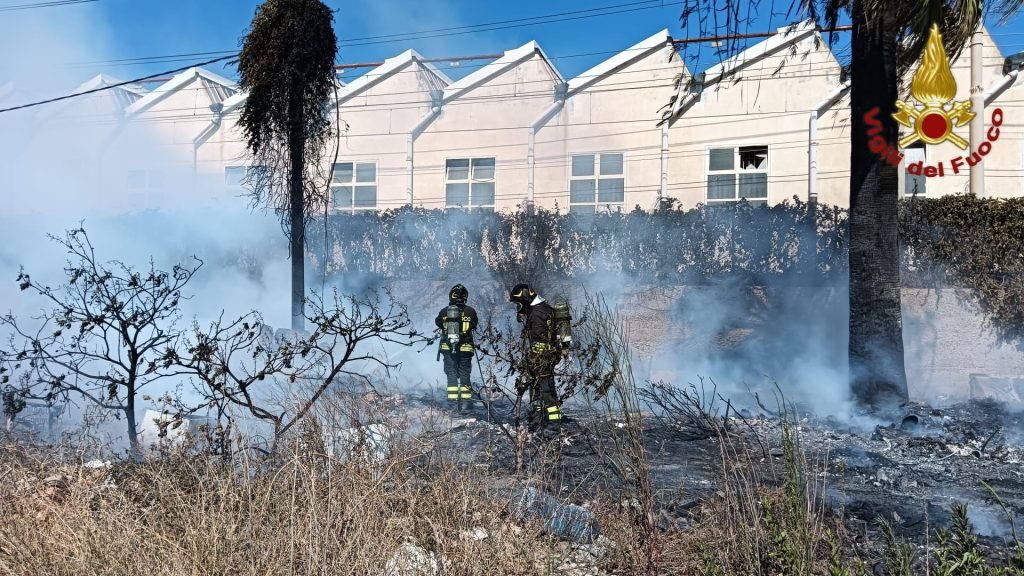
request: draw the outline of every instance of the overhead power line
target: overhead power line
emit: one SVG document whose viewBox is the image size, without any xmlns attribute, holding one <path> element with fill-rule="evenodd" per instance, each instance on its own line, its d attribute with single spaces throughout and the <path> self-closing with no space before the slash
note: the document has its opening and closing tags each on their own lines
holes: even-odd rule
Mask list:
<svg viewBox="0 0 1024 576">
<path fill-rule="evenodd" d="M 633 2 L 598 7 L 587 9 L 570 11 L 513 19 L 451 27 L 430 29 L 411 32 L 386 34 L 356 38 L 342 39 L 341 44 L 360 41 L 377 40 L 388 38 L 404 39 L 408 36 L 413 35 L 428 34 L 472 29 L 476 28 L 509 24 L 513 24 L 566 16 L 597 12 L 647 4 L 651 8 L 663 7 L 663 0 L 642 0 Z"/>
<path fill-rule="evenodd" d="M 0 109 L 0 113 L 33 107 L 99 92 L 127 85 L 142 83 L 155 79 L 160 79 L 189 69 L 235 58 L 237 53 L 226 55 L 172 70 L 161 72 L 130 80 L 90 90 L 4 109 Z M 673 40 L 674 44 L 708 41 L 715 41 L 725 38 L 746 38 L 765 37 L 777 35 L 779 32 L 767 32 L 726 37 L 716 36 Z M 499 54 L 486 54 L 452 57 L 423 59 L 428 62 L 459 60 L 471 60 L 492 59 L 502 56 Z M 369 62 L 337 65 L 336 69 L 349 69 L 380 66 L 384 62 Z M 825 32 L 846 31 L 850 27 L 837 27 L 821 31 Z"/>
<path fill-rule="evenodd" d="M 339 43 L 339 47 L 353 47 L 378 44 L 392 43 L 398 41 L 406 41 L 420 40 L 469 34 L 480 32 L 494 31 L 526 27 L 542 24 L 546 24 L 578 20 L 640 11 L 669 6 L 685 5 L 685 1 L 676 1 L 614 10 L 582 14 L 590 11 L 579 11 L 565 14 L 577 14 L 563 17 L 552 17 L 532 22 L 478 28 L 469 30 L 424 34 L 411 34 L 398 38 L 363 41 L 358 42 L 352 41 L 344 41 Z"/>
<path fill-rule="evenodd" d="M 680 45 L 701 42 L 721 42 L 735 40 L 770 37 L 780 34 L 777 30 L 768 32 L 737 34 L 703 37 L 678 39 L 671 41 L 675 45 Z M 853 26 L 836 26 L 838 27 L 820 29 L 819 32 L 838 32 L 851 31 Z"/>
<path fill-rule="evenodd" d="M 465 34 L 500 30 L 573 20 L 577 20 L 682 4 L 683 2 L 666 3 L 662 0 L 643 0 L 639 1 L 609 5 L 601 7 L 555 13 L 515 19 L 444 28 L 440 28 L 346 39 L 339 41 L 340 48 L 356 46 L 402 42 Z M 77 63 L 73 65 L 138 65 L 177 60 L 183 58 L 236 54 L 238 50 L 224 50 L 222 51 L 198 52 Z"/>
<path fill-rule="evenodd" d="M 7 12 L 34 9 L 55 7 L 96 2 L 99 0 L 54 0 L 52 1 L 23 4 L 0 6 L 0 12 Z"/>
<path fill-rule="evenodd" d="M 176 69 L 162 72 L 127 81 L 117 83 L 93 89 L 62 96 L 7 108 L 0 109 L 0 113 L 10 112 L 74 98 L 104 91 L 128 85 L 140 83 L 152 78 L 175 74 L 195 67 L 204 66 L 235 57 L 231 55 L 213 59 Z"/>
</svg>

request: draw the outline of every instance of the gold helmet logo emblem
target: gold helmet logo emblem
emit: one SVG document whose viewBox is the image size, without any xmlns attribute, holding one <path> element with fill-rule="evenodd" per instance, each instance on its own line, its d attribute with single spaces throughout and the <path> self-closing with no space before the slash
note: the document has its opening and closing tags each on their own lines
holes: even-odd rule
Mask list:
<svg viewBox="0 0 1024 576">
<path fill-rule="evenodd" d="M 910 95 L 924 107 L 901 101 L 896 102 L 897 112 L 892 115 L 898 123 L 907 128 L 912 128 L 913 132 L 900 139 L 899 148 L 905 148 L 919 140 L 929 144 L 938 144 L 948 140 L 963 150 L 968 148 L 968 142 L 953 132 L 954 127 L 966 126 L 975 115 L 969 101 L 953 102 L 956 92 L 956 83 L 951 71 L 938 26 L 936 23 L 932 27 L 923 55 L 921 64 L 915 73 L 911 85 Z"/>
</svg>

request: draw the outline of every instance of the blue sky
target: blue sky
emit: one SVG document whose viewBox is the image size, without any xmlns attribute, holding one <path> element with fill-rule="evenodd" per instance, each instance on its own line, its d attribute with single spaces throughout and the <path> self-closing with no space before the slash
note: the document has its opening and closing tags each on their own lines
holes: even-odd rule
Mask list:
<svg viewBox="0 0 1024 576">
<path fill-rule="evenodd" d="M 675 38 L 698 34 L 702 31 L 693 23 L 684 31 L 679 20 L 682 0 L 659 0 L 645 3 L 634 0 L 602 0 L 487 2 L 464 0 L 377 0 L 373 2 L 330 0 L 326 3 L 336 10 L 335 23 L 340 42 L 339 63 L 378 61 L 411 47 L 430 57 L 502 52 L 536 39 L 566 77 L 572 77 L 614 53 L 666 27 Z M 125 79 L 160 72 L 204 59 L 200 56 L 150 63 L 113 64 L 106 61 L 236 49 L 259 1 L 249 0 L 99 0 L 91 3 L 0 13 L 0 49 L 49 56 L 32 70 L 55 68 L 71 86 L 101 71 Z M 403 38 L 410 33 L 613 6 L 616 14 L 538 24 L 420 39 Z M 767 31 L 797 19 L 785 13 L 790 0 L 768 0 L 761 0 L 751 31 Z M 1019 17 L 1005 27 L 988 23 L 1004 55 L 1024 49 L 1024 25 Z M 714 48 L 706 44 L 691 49 L 686 61 L 691 68 L 700 69 L 715 61 Z M 475 65 L 467 61 L 449 73 L 456 77 Z M 836 51 L 841 57 L 845 54 L 846 35 L 841 35 Z M 234 69 L 215 65 L 209 68 L 234 77 Z M 351 39 L 396 34 L 394 38 L 355 41 Z M 63 50 L 53 50 L 53 45 L 67 43 Z M 5 75 L 0 59 L 0 85 Z M 0 7 L 12 0 L 0 0 Z"/>
</svg>

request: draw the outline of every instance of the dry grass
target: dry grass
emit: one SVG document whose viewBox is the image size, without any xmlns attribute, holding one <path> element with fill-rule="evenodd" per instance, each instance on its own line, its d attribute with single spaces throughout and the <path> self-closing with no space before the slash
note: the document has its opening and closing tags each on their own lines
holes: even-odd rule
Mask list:
<svg viewBox="0 0 1024 576">
<path fill-rule="evenodd" d="M 0 573 L 13 575 L 70 574 L 381 574 L 392 552 L 407 541 L 440 555 L 445 574 L 545 574 L 544 557 L 556 555 L 555 543 L 536 536 L 539 531 L 506 522 L 500 503 L 487 496 L 488 478 L 471 470 L 436 464 L 427 471 L 397 459 L 377 464 L 330 462 L 321 455 L 292 448 L 272 464 L 180 456 L 134 464 L 119 464 L 107 471 L 60 464 L 9 446 L 0 456 L 0 474 L 3 478 L 0 506 L 5 521 L 0 528 Z M 44 478 L 64 475 L 67 487 L 45 488 Z M 489 537 L 476 541 L 463 534 L 476 527 L 486 530 Z"/>
<path fill-rule="evenodd" d="M 625 486 L 608 489 L 588 502 L 610 544 L 600 559 L 544 534 L 539 524 L 516 522 L 496 486 L 508 486 L 509 473 L 493 472 L 488 461 L 458 464 L 458 447 L 442 437 L 428 442 L 401 432 L 410 423 L 395 418 L 387 457 L 377 460 L 359 445 L 329 457 L 321 432 L 311 425 L 281 447 L 273 458 L 246 457 L 243 452 L 230 458 L 172 450 L 153 455 L 141 463 L 118 462 L 112 468 L 94 470 L 56 456 L 64 452 L 8 445 L 0 450 L 0 563 L 0 574 L 23 575 L 52 574 L 236 574 L 385 574 L 388 561 L 405 542 L 434 553 L 442 575 L 623 574 L 806 574 L 823 566 L 825 515 L 796 438 L 787 439 L 784 462 L 777 474 L 767 479 L 754 460 L 755 448 L 732 436 L 720 436 L 722 470 L 718 495 L 705 502 L 689 531 L 657 529 L 646 457 L 628 435 L 602 455 L 596 465 L 632 470 Z M 350 402 L 329 403 L 313 420 L 337 425 L 340 421 L 381 422 L 387 410 L 380 402 Z M 553 461 L 539 461 L 530 467 L 530 477 L 514 477 L 515 484 L 530 483 L 543 487 L 556 468 Z M 486 539 L 469 537 L 478 528 L 486 532 Z"/>
</svg>

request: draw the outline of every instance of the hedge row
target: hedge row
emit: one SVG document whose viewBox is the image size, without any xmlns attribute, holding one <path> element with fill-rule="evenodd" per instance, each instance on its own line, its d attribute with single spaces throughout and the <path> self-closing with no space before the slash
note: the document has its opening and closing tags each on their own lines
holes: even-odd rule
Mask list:
<svg viewBox="0 0 1024 576">
<path fill-rule="evenodd" d="M 755 206 L 746 203 L 679 209 L 670 203 L 657 210 L 593 215 L 582 215 L 544 210 L 510 213 L 410 209 L 333 216 L 327 220 L 328 273 L 343 276 L 351 271 L 383 278 L 441 279 L 491 276 L 507 280 L 562 281 L 609 273 L 624 275 L 634 281 L 680 284 L 708 284 L 734 279 L 755 284 L 792 282 L 818 284 L 844 282 L 848 268 L 848 215 L 845 209 L 820 205 L 812 207 L 795 199 L 773 207 Z M 1024 199 L 996 200 L 959 195 L 933 199 L 911 199 L 900 202 L 899 215 L 904 285 L 916 287 L 956 286 L 969 288 L 1001 337 L 1013 341 L 1024 334 Z M 315 264 L 323 266 L 323 244 L 310 240 Z M 309 239 L 324 237 L 322 220 L 309 229 Z"/>
<path fill-rule="evenodd" d="M 481 271 L 500 276 L 511 273 L 569 278 L 612 272 L 639 280 L 697 284 L 713 282 L 725 276 L 744 276 L 755 282 L 795 279 L 842 277 L 846 270 L 846 211 L 820 205 L 815 211 L 799 201 L 770 207 L 756 207 L 745 203 L 680 210 L 670 205 L 658 210 L 594 215 L 567 214 L 539 209 L 533 212 L 508 213 L 403 209 L 383 212 L 332 216 L 328 221 L 329 273 L 359 272 L 391 278 L 427 277 L 438 278 Z M 317 263 L 322 262 L 322 248 L 311 242 Z M 309 230 L 309 238 L 323 237 L 323 228 Z M 818 234 L 811 233 L 812 219 Z"/>
</svg>

